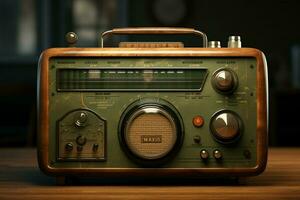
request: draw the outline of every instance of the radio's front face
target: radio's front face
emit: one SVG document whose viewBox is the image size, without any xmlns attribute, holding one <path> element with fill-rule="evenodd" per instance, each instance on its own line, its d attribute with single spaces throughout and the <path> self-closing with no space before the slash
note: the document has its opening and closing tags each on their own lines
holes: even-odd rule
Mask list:
<svg viewBox="0 0 300 200">
<path fill-rule="evenodd" d="M 256 71 L 257 64 L 255 58 L 238 57 L 230 58 L 206 58 L 202 57 L 186 58 L 120 58 L 56 57 L 49 59 L 49 159 L 53 168 L 126 168 L 149 167 L 178 168 L 248 168 L 255 167 L 257 163 L 257 138 L 256 134 L 257 122 Z"/>
</svg>

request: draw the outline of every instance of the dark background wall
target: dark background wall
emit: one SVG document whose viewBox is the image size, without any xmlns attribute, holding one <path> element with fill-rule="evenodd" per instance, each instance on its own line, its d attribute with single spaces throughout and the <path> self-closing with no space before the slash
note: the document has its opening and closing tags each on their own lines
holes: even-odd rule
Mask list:
<svg viewBox="0 0 300 200">
<path fill-rule="evenodd" d="M 1 106 L 0 125 L 0 146 L 35 145 L 36 107 L 36 74 L 38 58 L 43 49 L 51 47 L 60 47 L 65 46 L 64 39 L 65 32 L 74 31 L 79 35 L 79 46 L 96 46 L 98 34 L 114 27 L 139 26 L 179 26 L 190 27 L 201 30 L 207 33 L 209 40 L 221 40 L 222 46 L 226 46 L 228 35 L 241 35 L 244 47 L 254 47 L 263 51 L 268 59 L 270 91 L 270 144 L 278 146 L 300 146 L 297 115 L 300 110 L 300 24 L 299 19 L 300 1 L 290 0 L 256 1 L 229 0 L 225 1 L 211 0 L 94 0 L 88 1 L 84 0 L 0 0 L 0 102 Z M 188 37 L 181 38 L 175 37 L 156 37 L 160 40 L 171 40 L 175 41 L 182 39 L 188 46 L 198 46 L 200 39 Z M 107 41 L 107 45 L 113 45 L 122 40 L 155 40 L 151 37 L 113 37 Z"/>
</svg>

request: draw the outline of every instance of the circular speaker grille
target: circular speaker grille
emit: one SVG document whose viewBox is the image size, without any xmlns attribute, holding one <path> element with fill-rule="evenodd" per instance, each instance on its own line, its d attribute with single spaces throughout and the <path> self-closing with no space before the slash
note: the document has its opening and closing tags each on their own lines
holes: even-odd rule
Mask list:
<svg viewBox="0 0 300 200">
<path fill-rule="evenodd" d="M 177 135 L 176 128 L 174 121 L 170 115 L 165 111 L 155 107 L 148 107 L 137 110 L 129 119 L 125 131 L 125 141 L 129 149 L 137 156 L 144 159 L 158 159 L 163 157 L 169 153 L 172 150 L 177 139 Z"/>
</svg>

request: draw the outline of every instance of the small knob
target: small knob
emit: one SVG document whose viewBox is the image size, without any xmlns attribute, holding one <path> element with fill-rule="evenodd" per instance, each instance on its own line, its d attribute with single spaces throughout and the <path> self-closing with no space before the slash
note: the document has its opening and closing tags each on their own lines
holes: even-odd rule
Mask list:
<svg viewBox="0 0 300 200">
<path fill-rule="evenodd" d="M 198 135 L 197 135 L 193 137 L 194 143 L 195 143 L 199 144 L 201 141 L 201 137 Z"/>
<path fill-rule="evenodd" d="M 214 150 L 213 153 L 214 158 L 218 160 L 220 160 L 223 156 L 221 151 L 219 150 Z"/>
<path fill-rule="evenodd" d="M 92 148 L 95 153 L 98 149 L 99 147 L 99 144 L 93 144 L 93 147 Z"/>
<path fill-rule="evenodd" d="M 72 32 L 69 32 L 65 35 L 65 39 L 69 47 L 71 47 L 75 46 L 76 42 L 77 44 L 78 38 L 78 37 L 76 33 Z"/>
<path fill-rule="evenodd" d="M 215 137 L 216 139 L 222 143 L 229 143 L 233 142 L 240 136 L 242 127 L 242 122 L 238 115 L 230 111 L 225 111 L 215 114 L 211 120 L 210 127 L 212 133 Z"/>
<path fill-rule="evenodd" d="M 241 48 L 242 46 L 241 41 L 241 37 L 239 36 L 229 36 L 228 41 L 228 48 Z"/>
<path fill-rule="evenodd" d="M 77 146 L 77 152 L 82 152 L 83 150 L 83 146 Z"/>
<path fill-rule="evenodd" d="M 75 115 L 75 125 L 79 127 L 85 126 L 86 123 L 88 118 L 87 114 L 84 112 L 80 112 L 76 114 Z"/>
<path fill-rule="evenodd" d="M 237 77 L 235 74 L 232 70 L 226 69 L 225 68 L 215 72 L 212 77 L 212 84 L 215 90 L 221 93 L 230 93 L 234 91 L 235 88 L 236 90 L 238 79 L 237 81 Z"/>
<path fill-rule="evenodd" d="M 201 159 L 206 160 L 208 159 L 209 155 L 208 151 L 204 149 L 200 151 L 200 155 Z"/>
<path fill-rule="evenodd" d="M 65 146 L 65 150 L 69 152 L 73 150 L 73 144 L 71 143 L 67 143 Z"/>
<path fill-rule="evenodd" d="M 209 46 L 211 48 L 221 48 L 221 42 L 219 41 L 209 41 L 208 47 Z"/>
<path fill-rule="evenodd" d="M 86 138 L 83 136 L 78 136 L 76 139 L 76 143 L 79 145 L 84 145 L 86 142 Z"/>
</svg>

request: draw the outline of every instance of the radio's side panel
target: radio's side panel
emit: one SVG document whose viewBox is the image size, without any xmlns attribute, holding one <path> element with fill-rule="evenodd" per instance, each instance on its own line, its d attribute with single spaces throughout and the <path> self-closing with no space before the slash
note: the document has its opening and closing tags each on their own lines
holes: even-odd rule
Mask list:
<svg viewBox="0 0 300 200">
<path fill-rule="evenodd" d="M 255 167 L 255 171 L 257 171 L 253 174 L 258 174 L 262 173 L 265 169 L 267 164 L 268 154 L 268 140 L 269 106 L 269 102 L 268 79 L 268 72 L 267 61 L 263 52 L 259 51 L 260 50 L 255 50 L 255 54 L 258 65 L 257 70 L 257 123 L 257 127 L 258 147 L 258 151 L 257 166 Z"/>
<path fill-rule="evenodd" d="M 49 103 L 48 96 L 48 76 L 49 78 L 48 72 L 49 54 L 49 50 L 45 50 L 41 55 L 39 59 L 38 67 L 37 88 L 37 143 L 37 147 L 38 161 L 40 169 L 45 173 L 48 174 L 50 173 L 50 168 L 48 164 L 48 133 L 49 129 L 48 118 L 48 101 Z"/>
</svg>

